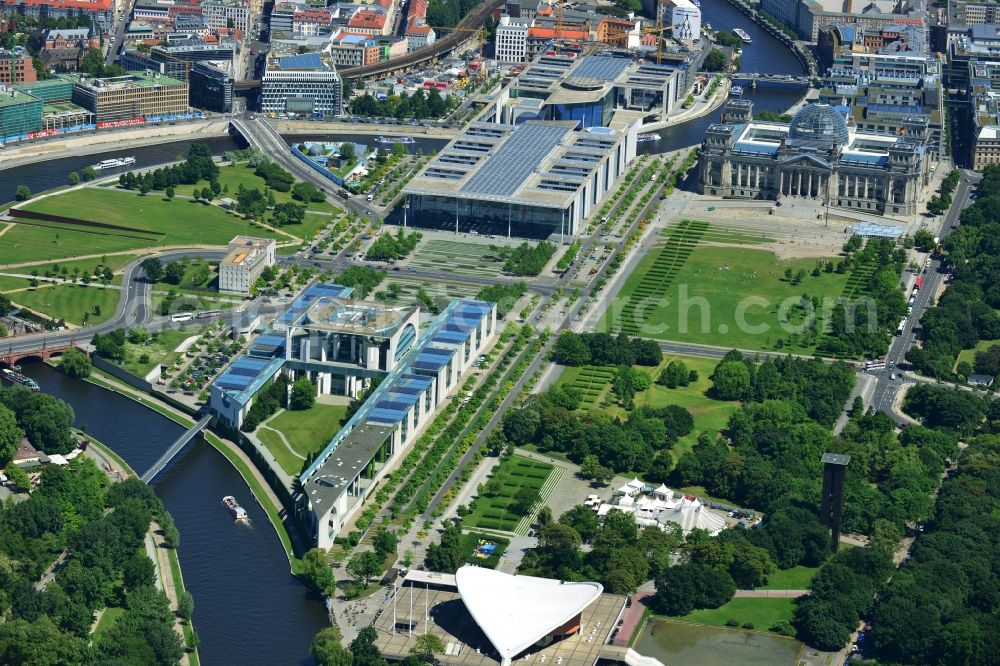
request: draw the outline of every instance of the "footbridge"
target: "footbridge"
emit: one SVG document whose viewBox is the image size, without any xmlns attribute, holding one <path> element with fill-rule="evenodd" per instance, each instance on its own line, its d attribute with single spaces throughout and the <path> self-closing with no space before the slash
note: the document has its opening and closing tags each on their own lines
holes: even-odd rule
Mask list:
<svg viewBox="0 0 1000 666">
<path fill-rule="evenodd" d="M 199 421 L 193 425 L 179 437 L 173 443 L 155 463 L 140 477 L 143 482 L 150 483 L 189 442 L 208 425 L 211 419 L 211 415 L 206 415 Z"/>
</svg>

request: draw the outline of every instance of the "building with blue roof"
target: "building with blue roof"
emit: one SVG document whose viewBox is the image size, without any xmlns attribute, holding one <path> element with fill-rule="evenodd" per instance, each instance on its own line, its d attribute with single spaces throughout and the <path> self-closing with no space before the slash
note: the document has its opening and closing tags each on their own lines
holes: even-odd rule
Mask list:
<svg viewBox="0 0 1000 666">
<path fill-rule="evenodd" d="M 806 105 L 797 112 L 789 124 L 752 121 L 752 105 L 741 99 L 739 104 L 727 105 L 723 112 L 723 122 L 709 126 L 698 156 L 700 187 L 702 194 L 738 198 L 784 200 L 811 200 L 819 204 L 886 214 L 911 215 L 917 213 L 917 202 L 929 179 L 930 158 L 923 144 L 906 135 L 861 131 L 854 125 L 849 108 L 819 103 Z"/>
<path fill-rule="evenodd" d="M 252 341 L 245 354 L 236 360 L 212 383 L 210 409 L 221 423 L 238 430 L 256 395 L 281 373 L 293 380 L 306 375 L 315 384 L 318 393 L 356 397 L 379 381 L 362 406 L 337 433 L 300 478 L 303 492 L 295 498 L 296 508 L 318 547 L 327 549 L 388 468 L 400 458 L 443 404 L 452 396 L 497 336 L 496 304 L 472 300 L 457 300 L 421 329 L 418 307 L 390 307 L 345 298 L 351 290 L 337 285 L 315 284 L 306 289 L 275 321 L 272 328 Z"/>
</svg>

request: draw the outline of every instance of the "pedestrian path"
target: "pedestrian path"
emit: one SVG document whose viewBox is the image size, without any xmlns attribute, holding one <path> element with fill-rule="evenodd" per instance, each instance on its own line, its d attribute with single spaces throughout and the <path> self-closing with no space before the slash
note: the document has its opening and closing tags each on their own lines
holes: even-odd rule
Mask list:
<svg viewBox="0 0 1000 666">
<path fill-rule="evenodd" d="M 522 518 L 519 522 L 514 531 L 516 535 L 526 536 L 539 511 L 545 504 L 554 491 L 559 481 L 565 472 L 565 468 L 555 465 L 539 491 L 539 498 L 533 507 L 532 511 Z"/>
</svg>

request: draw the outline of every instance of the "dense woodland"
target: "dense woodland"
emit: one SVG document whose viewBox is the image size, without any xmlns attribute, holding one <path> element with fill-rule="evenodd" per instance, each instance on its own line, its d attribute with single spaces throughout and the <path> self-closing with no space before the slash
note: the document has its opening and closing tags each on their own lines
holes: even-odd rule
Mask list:
<svg viewBox="0 0 1000 666">
<path fill-rule="evenodd" d="M 984 666 L 1000 663 L 1000 502 L 1000 438 L 993 433 L 978 435 L 970 440 L 958 467 L 942 485 L 933 518 L 918 537 L 908 560 L 895 572 L 882 594 L 872 620 L 871 641 L 880 663 L 925 664 L 931 666 Z"/>
<path fill-rule="evenodd" d="M 992 165 L 985 169 L 974 204 L 962 211 L 959 225 L 942 243 L 947 253 L 945 265 L 952 273 L 950 284 L 934 308 L 930 309 L 922 316 L 919 333 L 922 345 L 908 350 L 906 358 L 919 373 L 938 378 L 966 377 L 973 369 L 966 366 L 953 371 L 957 356 L 962 349 L 973 349 L 981 340 L 1000 340 L 1000 320 L 995 309 L 1000 308 L 1000 166 Z M 996 370 L 998 365 L 991 363 L 981 370 Z"/>
<path fill-rule="evenodd" d="M 0 506 L 0 609 L 7 620 L 0 624 L 0 663 L 49 666 L 69 664 L 176 665 L 183 653 L 182 642 L 172 626 L 174 618 L 165 595 L 154 587 L 154 566 L 144 550 L 143 539 L 154 517 L 163 525 L 165 539 L 171 547 L 177 547 L 177 532 L 161 503 L 147 484 L 135 479 L 109 485 L 107 477 L 89 458 L 79 457 L 64 467 L 49 465 L 42 471 L 40 484 L 24 502 L 8 502 Z M 94 611 L 109 606 L 124 607 L 125 611 L 107 632 L 93 642 L 90 634 Z M 68 562 L 42 590 L 36 589 L 35 583 L 65 549 Z"/>
</svg>

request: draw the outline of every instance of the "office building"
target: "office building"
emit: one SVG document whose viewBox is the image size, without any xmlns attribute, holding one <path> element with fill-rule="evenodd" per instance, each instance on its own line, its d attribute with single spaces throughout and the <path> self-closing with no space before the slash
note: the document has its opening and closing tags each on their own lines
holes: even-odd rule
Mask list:
<svg viewBox="0 0 1000 666">
<path fill-rule="evenodd" d="M 237 236 L 229 243 L 228 252 L 219 264 L 219 292 L 249 296 L 252 287 L 265 269 L 275 264 L 276 243 L 274 239 L 266 239 L 244 236 Z"/>
<path fill-rule="evenodd" d="M 11 87 L 0 85 L 0 142 L 15 139 L 26 138 L 28 134 L 42 130 L 42 119 L 43 101 Z"/>
<path fill-rule="evenodd" d="M 219 113 L 228 113 L 232 111 L 234 81 L 232 61 L 196 62 L 191 67 L 189 74 L 189 100 L 192 107 Z"/>
<path fill-rule="evenodd" d="M 22 47 L 15 47 L 11 49 L 0 48 L 0 84 L 9 85 L 35 82 L 37 78 L 32 59 L 29 53 Z"/>
<path fill-rule="evenodd" d="M 671 32 L 673 38 L 686 41 L 696 41 L 700 39 L 701 31 L 701 11 L 699 6 L 694 4 L 691 0 L 664 0 L 660 5 L 665 14 L 664 18 L 664 25 L 674 26 Z"/>
<path fill-rule="evenodd" d="M 246 33 L 249 29 L 250 11 L 249 5 L 240 1 L 208 0 L 201 5 L 204 19 L 207 26 L 213 29 L 224 29 L 228 28 Z"/>
<path fill-rule="evenodd" d="M 341 68 L 347 68 L 358 67 L 377 62 L 381 59 L 382 49 L 378 42 L 370 35 L 353 33 L 340 30 L 330 38 L 330 53 L 336 67 Z"/>
<path fill-rule="evenodd" d="M 805 106 L 796 113 L 790 124 L 752 121 L 752 104 L 747 100 L 739 100 L 744 106 L 739 109 L 727 109 L 728 122 L 710 125 L 698 156 L 698 164 L 701 192 L 707 195 L 738 198 L 784 200 L 788 198 L 883 214 L 912 215 L 920 212 L 918 201 L 928 178 L 928 161 L 924 145 L 903 136 L 864 133 L 858 130 L 846 120 L 847 110 L 816 103 Z"/>
<path fill-rule="evenodd" d="M 266 113 L 280 113 L 333 116 L 341 114 L 342 84 L 329 51 L 282 57 L 269 57 L 262 81 L 262 110 Z"/>
<path fill-rule="evenodd" d="M 188 93 L 188 83 L 162 75 L 135 72 L 124 76 L 111 78 L 93 78 L 77 75 L 66 75 L 74 84 L 72 102 L 91 112 L 98 127 L 129 122 L 140 123 L 145 119 L 182 114 L 189 112 Z"/>
<path fill-rule="evenodd" d="M 362 405 L 300 477 L 303 491 L 295 496 L 296 510 L 316 547 L 329 548 L 390 466 L 398 461 L 471 372 L 479 355 L 487 351 L 498 333 L 495 304 L 469 300 L 452 301 L 441 313 L 422 328 L 418 306 L 393 307 L 350 299 L 351 288 L 315 283 L 290 305 L 269 330 L 251 343 L 247 351 L 212 383 L 210 409 L 222 425 L 238 429 L 257 394 L 280 374 L 291 380 L 308 376 L 319 394 L 356 397 L 380 380 Z"/>
<path fill-rule="evenodd" d="M 53 78 L 35 82 L 28 84 L 19 84 L 12 87 L 43 101 L 46 104 L 52 103 L 67 102 L 72 99 L 73 82 L 63 77 L 57 76 Z"/>
<path fill-rule="evenodd" d="M 627 129 L 621 134 L 610 128 L 597 126 L 581 129 L 581 120 L 531 121 L 515 124 L 474 122 L 437 154 L 404 188 L 413 224 L 434 228 L 454 229 L 463 225 L 502 234 L 546 238 L 552 235 L 571 236 L 583 232 L 585 219 L 598 209 L 635 156 L 635 128 Z"/>
<path fill-rule="evenodd" d="M 531 21 L 527 19 L 513 18 L 505 14 L 501 16 L 495 32 L 495 52 L 497 60 L 504 63 L 521 63 L 527 61 L 527 43 L 528 31 L 531 26 Z"/>
</svg>

